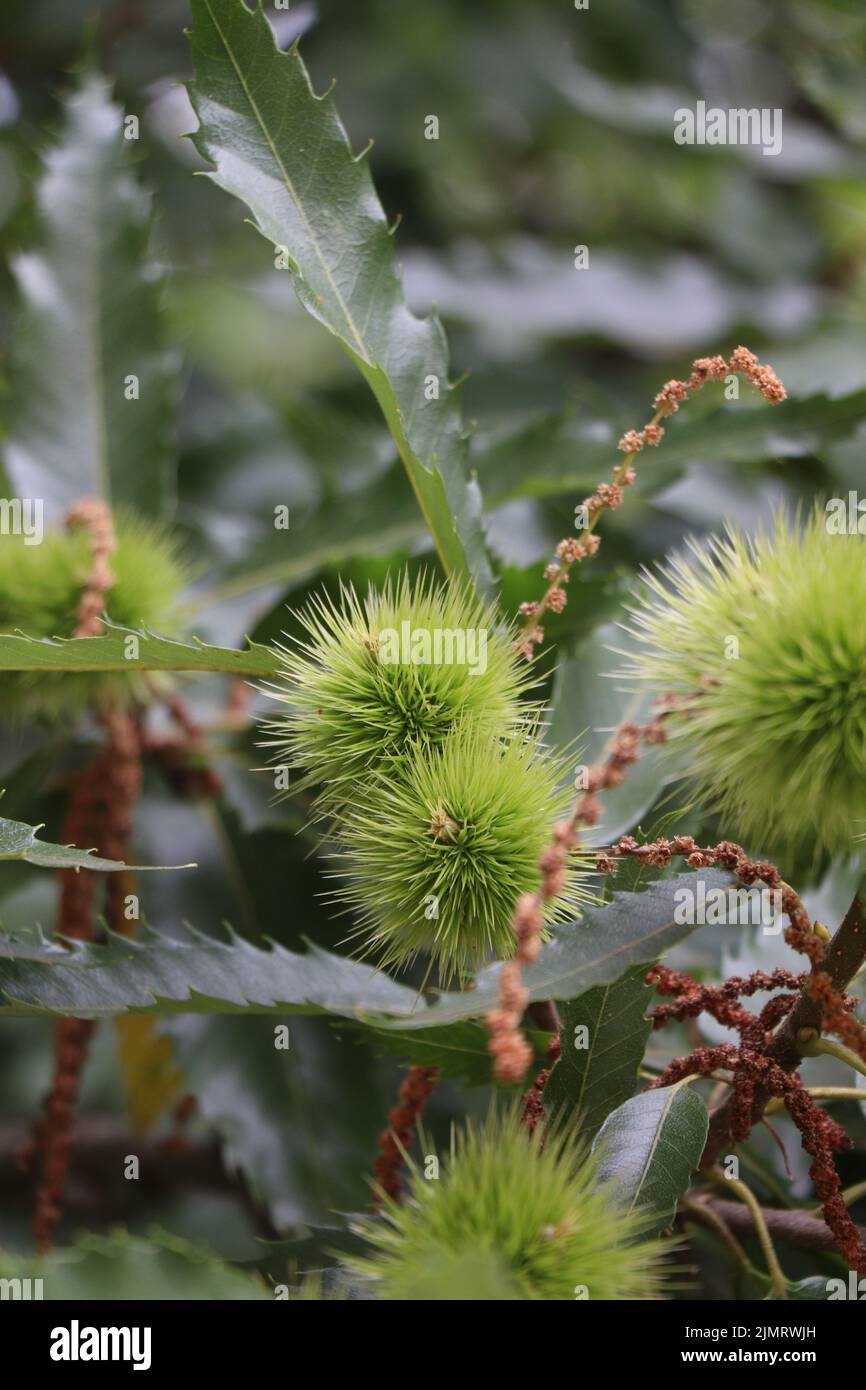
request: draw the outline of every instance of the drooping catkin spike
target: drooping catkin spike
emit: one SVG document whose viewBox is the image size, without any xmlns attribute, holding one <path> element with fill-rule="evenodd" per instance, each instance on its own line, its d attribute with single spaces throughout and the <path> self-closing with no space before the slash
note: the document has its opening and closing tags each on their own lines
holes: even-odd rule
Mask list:
<svg viewBox="0 0 866 1390">
<path fill-rule="evenodd" d="M 82 845 L 95 843 L 105 856 L 121 860 L 126 857 L 133 812 L 141 784 L 140 741 L 136 723 L 128 714 L 114 711 L 102 716 L 107 738 L 105 752 L 80 774 L 63 828 L 64 842 Z M 68 1170 L 74 1109 L 89 1043 L 96 1026 L 91 1020 L 64 1018 L 57 1020 L 55 1032 L 55 1074 L 33 1145 L 42 1157 L 42 1172 L 36 1195 L 34 1234 L 40 1252 L 51 1247 Z M 94 902 L 98 877 L 92 870 L 61 870 L 61 893 L 56 934 L 73 939 L 91 939 L 94 932 Z M 115 929 L 122 927 L 126 874 L 111 875 L 106 884 L 106 917 Z"/>
<path fill-rule="evenodd" d="M 621 506 L 624 489 L 635 481 L 633 462 L 645 445 L 658 446 L 664 434 L 659 420 L 678 410 L 678 404 L 709 381 L 740 372 L 773 404 L 786 399 L 786 389 L 771 367 L 761 364 L 755 355 L 740 345 L 728 361 L 720 356 L 695 359 L 688 381 L 669 380 L 654 399 L 655 413 L 643 431 L 627 431 L 618 445 L 626 457 L 614 467 L 611 482 L 601 483 L 582 505 L 584 524 L 582 537 L 567 537 L 557 546 L 556 559 L 543 571 L 549 587 L 541 599 L 520 604 L 523 623 L 515 646 L 528 661 L 545 638 L 539 621 L 547 609 L 561 613 L 567 602 L 566 588 L 572 565 L 596 554 L 601 541 L 594 531 L 602 512 Z M 537 956 L 540 926 L 528 931 L 521 928 L 519 913 L 528 919 L 536 916 L 545 900 L 553 895 L 562 870 L 558 857 L 577 846 L 577 825 L 594 825 L 601 814 L 596 791 L 621 784 L 628 766 L 637 759 L 639 742 L 663 742 L 666 736 L 662 720 L 682 703 L 682 697 L 671 695 L 659 700 L 657 716 L 643 728 L 625 723 L 614 736 L 607 761 L 591 770 L 591 780 L 568 820 L 563 822 L 539 861 L 543 884 L 536 894 L 522 896 L 512 924 L 519 943 L 512 974 L 500 973 L 500 1003 L 486 1017 L 495 1078 L 506 1083 L 524 1079 L 531 1059 L 531 1050 L 520 1032 L 520 1020 L 503 1000 L 503 992 L 518 988 L 522 966 Z"/>
<path fill-rule="evenodd" d="M 414 1066 L 409 1068 L 399 1089 L 397 1105 L 389 1112 L 389 1124 L 380 1137 L 377 1156 L 374 1162 L 373 1210 L 377 1209 L 384 1195 L 395 1202 L 399 1200 L 401 1189 L 401 1171 L 405 1154 L 411 1145 L 417 1125 L 422 1116 L 426 1102 L 438 1082 L 439 1067 Z"/>
<path fill-rule="evenodd" d="M 552 1070 L 559 1059 L 561 1051 L 561 1041 L 559 1035 L 554 1035 L 549 1044 L 545 1059 L 546 1065 L 537 1074 L 531 1086 L 524 1094 L 522 1104 L 521 1121 L 531 1136 L 544 1116 L 543 1095 Z"/>
<path fill-rule="evenodd" d="M 826 1222 L 833 1234 L 837 1248 L 850 1267 L 859 1275 L 866 1275 L 866 1248 L 842 1196 L 842 1188 L 833 1157 L 834 1150 L 851 1148 L 851 1140 L 799 1084 L 788 1089 L 784 1097 L 786 1107 L 800 1132 L 803 1146 L 813 1159 L 810 1173 Z"/>
<path fill-rule="evenodd" d="M 584 523 L 579 537 L 566 537 L 557 546 L 556 559 L 545 568 L 544 575 L 549 585 L 542 599 L 521 604 L 519 611 L 524 620 L 516 645 L 521 654 L 529 660 L 545 638 L 540 621 L 546 611 L 561 612 L 567 603 L 566 585 L 573 565 L 592 557 L 600 547 L 600 538 L 594 533 L 598 520 L 605 511 L 619 507 L 624 499 L 623 489 L 635 482 L 634 461 L 645 446 L 659 446 L 665 432 L 659 421 L 678 410 L 679 404 L 708 383 L 732 375 L 741 374 L 772 404 L 786 400 L 785 387 L 771 366 L 760 363 L 755 353 L 739 345 L 728 360 L 721 356 L 696 358 L 686 381 L 672 379 L 666 383 L 655 397 L 653 417 L 642 430 L 627 430 L 617 446 L 626 457 L 613 468 L 611 481 L 600 483 L 593 494 L 585 498 L 579 509 Z"/>
<path fill-rule="evenodd" d="M 820 969 L 826 950 L 820 935 L 815 932 L 799 896 L 787 885 L 782 885 L 782 906 L 791 923 L 785 935 L 789 945 L 810 957 L 812 970 L 797 976 L 782 968 L 767 972 L 758 970 L 748 977 L 733 976 L 720 985 L 701 985 L 688 975 L 659 964 L 650 969 L 645 980 L 675 1002 L 656 1006 L 650 1013 L 656 1027 L 697 1017 L 704 1010 L 718 1022 L 739 1032 L 739 1045 L 703 1046 L 669 1064 L 647 1089 L 671 1086 L 690 1076 L 706 1076 L 722 1066 L 733 1072 L 730 1106 L 730 1136 L 736 1143 L 748 1139 L 755 1121 L 755 1100 L 757 1091 L 781 1098 L 800 1132 L 804 1148 L 814 1160 L 809 1170 L 827 1223 L 840 1253 L 855 1272 L 866 1273 L 866 1249 L 845 1204 L 833 1154 L 852 1145 L 847 1133 L 804 1090 L 799 1074 L 783 1069 L 769 1052 L 777 1025 L 790 1014 L 803 993 L 823 1004 L 823 1028 L 850 1017 L 855 1001 L 834 986 L 828 974 Z M 657 865 L 669 863 L 672 855 L 684 855 L 696 869 L 715 863 L 731 870 L 745 884 L 761 881 L 777 889 L 781 882 L 777 867 L 765 861 L 755 861 L 731 841 L 701 850 L 692 838 L 684 835 L 639 846 L 632 836 L 624 836 L 605 855 L 612 866 L 622 855 Z M 739 1003 L 740 998 L 777 988 L 795 992 L 773 996 L 756 1015 Z"/>
<path fill-rule="evenodd" d="M 55 1229 L 60 1217 L 59 1200 L 65 1185 L 69 1159 L 73 1113 L 88 1045 L 95 1027 L 93 1021 L 62 1017 L 55 1022 L 55 1067 L 53 1081 L 30 1144 L 21 1156 L 22 1166 L 29 1167 L 33 1160 L 41 1162 L 41 1172 L 36 1191 L 33 1227 L 37 1251 L 43 1252 L 51 1247 Z M 106 770 L 106 757 L 100 756 L 80 771 L 73 786 L 62 830 L 62 842 L 84 846 L 93 842 L 101 816 L 100 794 Z M 91 936 L 96 875 L 92 872 L 67 869 L 60 872 L 61 888 L 56 933 L 63 938 L 86 940 Z"/>
<path fill-rule="evenodd" d="M 89 1043 L 96 1026 L 95 1021 L 71 1018 L 58 1019 L 55 1028 L 55 1075 L 37 1136 L 42 1158 L 42 1174 L 37 1190 L 33 1226 L 36 1248 L 41 1254 L 52 1247 L 55 1229 L 61 1217 L 60 1200 L 66 1184 L 71 1146 L 74 1111 Z"/>
<path fill-rule="evenodd" d="M 91 566 L 79 603 L 76 626 L 72 635 L 76 638 L 98 636 L 102 629 L 101 615 L 104 609 L 106 593 L 115 583 L 109 560 L 116 548 L 116 537 L 112 513 L 108 504 L 98 497 L 78 500 L 70 509 L 65 518 L 68 529 L 84 528 L 88 531 L 91 551 Z"/>
<path fill-rule="evenodd" d="M 495 1079 L 504 1084 L 518 1083 L 525 1078 L 533 1053 L 522 1034 L 520 1024 L 528 996 L 521 983 L 522 969 L 536 959 L 540 948 L 544 904 L 559 894 L 570 857 L 577 852 L 579 843 L 578 826 L 596 824 L 600 811 L 596 791 L 620 785 L 629 766 L 637 760 L 641 742 L 652 744 L 663 742 L 666 736 L 664 722 L 670 706 L 660 701 L 655 716 L 643 726 L 625 722 L 617 729 L 609 743 L 605 760 L 588 768 L 585 790 L 575 803 L 569 816 L 555 824 L 552 839 L 539 856 L 538 868 L 542 881 L 538 891 L 524 893 L 518 900 L 512 919 L 512 929 L 517 941 L 517 950 L 511 962 L 500 969 L 497 1005 L 485 1018 L 489 1036 L 488 1051 L 492 1058 Z"/>
<path fill-rule="evenodd" d="M 105 751 L 79 773 L 73 788 L 62 833 L 64 843 L 85 846 L 95 843 L 109 858 L 124 859 L 141 778 L 140 739 L 136 723 L 128 713 L 109 709 L 100 714 L 106 735 Z M 34 1234 L 38 1251 L 49 1249 L 60 1217 L 60 1203 L 68 1170 L 74 1110 L 89 1043 L 96 1024 L 90 1020 L 62 1017 L 55 1026 L 55 1074 L 42 1119 L 36 1129 L 32 1149 L 43 1161 L 36 1196 Z M 97 634 L 106 593 L 114 581 L 109 562 L 117 542 L 110 508 L 99 499 L 86 499 L 74 505 L 66 517 L 68 526 L 86 526 L 90 538 L 91 566 L 78 609 L 78 618 L 73 637 L 80 638 Z M 89 870 L 62 870 L 57 932 L 60 937 L 82 940 L 92 938 L 97 875 Z M 107 910 L 115 925 L 122 920 L 122 874 L 108 885 Z"/>
<path fill-rule="evenodd" d="M 125 712 L 107 710 L 101 719 L 107 735 L 106 784 L 104 788 L 105 812 L 102 852 L 108 858 L 123 860 L 127 856 L 135 806 L 138 800 L 142 782 L 141 737 L 137 721 Z M 128 872 L 109 875 L 106 885 L 106 917 L 113 930 L 122 930 L 124 919 L 124 899 L 128 891 Z"/>
</svg>

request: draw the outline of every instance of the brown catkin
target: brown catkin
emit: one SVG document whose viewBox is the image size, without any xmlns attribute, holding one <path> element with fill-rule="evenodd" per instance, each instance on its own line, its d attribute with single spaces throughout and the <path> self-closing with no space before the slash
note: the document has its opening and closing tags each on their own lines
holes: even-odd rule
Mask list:
<svg viewBox="0 0 866 1390">
<path fill-rule="evenodd" d="M 60 1018 L 54 1024 L 54 1075 L 41 1118 L 35 1128 L 32 1141 L 21 1157 L 23 1166 L 29 1166 L 34 1159 L 41 1161 L 41 1171 L 36 1190 L 33 1226 L 37 1251 L 43 1252 L 51 1247 L 55 1229 L 60 1217 L 59 1201 L 65 1185 L 70 1152 L 72 1119 L 83 1067 L 95 1025 L 91 1020 Z M 100 756 L 80 771 L 73 786 L 61 834 L 64 843 L 86 846 L 91 842 L 101 817 L 100 795 L 106 771 L 106 757 Z M 87 940 L 91 936 L 96 875 L 86 870 L 65 869 L 60 872 L 61 886 L 57 925 L 57 935 L 74 940 Z"/>
<path fill-rule="evenodd" d="M 126 857 L 133 813 L 141 782 L 140 743 L 136 722 L 127 713 L 109 712 L 102 717 L 107 736 L 106 751 L 78 776 L 62 832 L 64 843 L 87 847 L 95 842 L 103 856 L 121 860 Z M 96 1026 L 93 1021 L 62 1017 L 55 1024 L 55 1068 L 53 1082 L 30 1151 L 41 1154 L 42 1170 L 36 1193 L 34 1236 L 40 1252 L 50 1248 L 60 1213 L 59 1204 L 65 1185 L 69 1161 L 74 1110 L 89 1044 Z M 62 869 L 57 934 L 65 939 L 90 940 L 94 934 L 94 902 L 99 875 L 86 869 Z M 128 886 L 126 873 L 110 874 L 104 887 L 106 916 L 113 929 L 121 930 L 124 924 L 123 905 Z"/>
<path fill-rule="evenodd" d="M 624 500 L 623 489 L 632 485 L 636 476 L 633 462 L 646 445 L 657 446 L 665 435 L 660 420 L 678 410 L 679 404 L 711 381 L 719 380 L 730 374 L 742 374 L 772 404 L 786 399 L 785 386 L 771 367 L 761 363 L 755 354 L 743 346 L 737 346 L 728 361 L 721 355 L 694 359 L 687 381 L 668 380 L 655 397 L 653 418 L 640 430 L 628 429 L 619 440 L 618 448 L 626 457 L 614 467 L 611 481 L 600 483 L 578 508 L 586 522 L 581 537 L 566 537 L 556 548 L 556 561 L 545 568 L 544 575 L 549 587 L 541 600 L 521 604 L 519 610 L 525 620 L 516 644 L 518 651 L 529 661 L 544 638 L 544 629 L 536 622 L 546 611 L 561 612 L 566 602 L 566 590 L 572 565 L 595 554 L 601 541 L 593 530 L 602 511 L 619 507 Z"/>
<path fill-rule="evenodd" d="M 106 502 L 96 497 L 78 500 L 69 510 L 64 521 L 69 529 L 82 528 L 88 530 L 91 555 L 91 566 L 79 602 L 76 625 L 72 635 L 76 638 L 96 636 L 102 631 L 101 615 L 105 607 L 105 596 L 115 581 L 110 565 L 110 558 L 116 547 L 116 537 L 111 509 Z"/>
<path fill-rule="evenodd" d="M 655 1027 L 691 1019 L 704 1012 L 741 1035 L 739 1046 L 701 1047 L 669 1064 L 651 1084 L 649 1089 L 672 1085 L 690 1076 L 705 1076 L 722 1067 L 733 1071 L 729 1134 L 736 1143 L 748 1140 L 754 1124 L 757 1089 L 782 1099 L 801 1135 L 803 1146 L 813 1160 L 810 1173 L 825 1219 L 840 1253 L 858 1274 L 866 1274 L 866 1248 L 844 1202 L 833 1154 L 852 1145 L 847 1133 L 807 1093 L 798 1074 L 784 1070 L 768 1052 L 776 1028 L 805 993 L 822 1005 L 823 1026 L 843 1033 L 855 1001 L 834 986 L 828 975 L 819 968 L 826 952 L 823 942 L 814 932 L 805 908 L 795 891 L 785 884 L 782 888 L 782 905 L 790 920 L 786 941 L 810 959 L 813 970 L 796 975 L 782 968 L 768 972 L 757 970 L 747 977 L 732 976 L 720 985 L 702 985 L 687 974 L 658 964 L 649 971 L 645 981 L 674 1002 L 657 1006 L 649 1012 Z M 777 868 L 768 862 L 753 860 L 731 841 L 701 850 L 689 836 L 639 845 L 632 836 L 623 837 L 605 853 L 613 866 L 622 855 L 653 864 L 666 864 L 675 853 L 685 855 L 697 868 L 716 863 L 736 873 L 741 882 L 751 884 L 759 880 L 777 889 L 782 884 Z M 779 988 L 789 992 L 771 997 L 757 1016 L 741 1006 L 740 998 Z"/>
<path fill-rule="evenodd" d="M 517 902 L 512 921 L 517 947 L 514 957 L 500 968 L 497 1004 L 485 1017 L 488 1034 L 488 1051 L 492 1058 L 494 1078 L 504 1085 L 524 1081 L 534 1054 L 521 1032 L 521 1017 L 529 996 L 520 983 L 523 968 L 537 958 L 541 947 L 542 907 L 544 901 L 559 894 L 564 884 L 569 856 L 578 845 L 578 826 L 595 824 L 601 811 L 595 792 L 620 785 L 628 769 L 639 757 L 641 743 L 659 744 L 667 738 L 663 720 L 672 708 L 665 696 L 651 721 L 644 725 L 627 722 L 618 727 L 608 744 L 606 760 L 589 768 L 586 775 L 586 791 L 574 804 L 570 816 L 555 825 L 551 840 L 539 856 L 538 862 L 541 884 L 537 892 L 523 894 Z M 599 858 L 598 868 L 606 867 Z M 615 868 L 615 860 L 611 858 L 610 867 Z"/>
<path fill-rule="evenodd" d="M 99 713 L 106 737 L 104 751 L 76 776 L 62 829 L 62 842 L 82 848 L 97 847 L 106 858 L 125 859 L 133 814 L 141 783 L 140 734 L 136 720 L 127 713 L 107 708 Z M 96 1025 L 93 1021 L 67 1017 L 55 1023 L 55 1064 L 53 1081 L 25 1161 L 41 1158 L 41 1173 L 37 1184 L 34 1217 L 34 1236 L 38 1251 L 49 1250 L 60 1215 L 60 1203 L 68 1172 L 74 1112 L 89 1044 Z M 65 520 L 69 528 L 84 527 L 89 533 L 91 565 L 78 608 L 73 638 L 91 637 L 100 631 L 106 593 L 115 581 L 109 562 L 117 542 L 110 507 L 99 499 L 84 499 L 72 506 Z M 97 874 L 87 869 L 61 870 L 57 933 L 63 939 L 88 940 L 93 938 Z M 117 874 L 106 885 L 106 910 L 109 922 L 117 930 L 122 924 L 126 874 Z"/>
<path fill-rule="evenodd" d="M 373 1209 L 378 1209 L 383 1194 L 395 1201 L 399 1201 L 401 1190 L 401 1172 L 405 1154 L 410 1148 L 416 1127 L 423 1113 L 426 1102 L 436 1085 L 439 1077 L 439 1067 L 414 1066 L 409 1069 L 399 1089 L 397 1104 L 388 1115 L 389 1124 L 379 1138 L 377 1155 L 374 1162 Z"/>
</svg>

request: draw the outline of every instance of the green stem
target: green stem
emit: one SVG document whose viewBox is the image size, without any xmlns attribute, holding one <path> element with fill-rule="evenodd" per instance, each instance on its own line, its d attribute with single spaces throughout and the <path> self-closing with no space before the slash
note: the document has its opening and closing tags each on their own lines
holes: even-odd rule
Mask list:
<svg viewBox="0 0 866 1390">
<path fill-rule="evenodd" d="M 710 1175 L 717 1183 L 734 1191 L 749 1209 L 762 1249 L 770 1277 L 772 1288 L 778 1299 L 787 1300 L 787 1281 L 781 1267 L 760 1205 L 749 1187 L 739 1179 L 726 1177 L 719 1169 L 715 1168 L 710 1171 Z"/>
<path fill-rule="evenodd" d="M 824 1038 L 817 1038 L 801 1045 L 801 1050 L 804 1056 L 811 1057 L 823 1055 L 832 1056 L 845 1063 L 861 1075 L 866 1077 L 866 1063 L 854 1052 L 843 1044 Z M 860 1099 L 866 1099 L 861 1093 Z"/>
<path fill-rule="evenodd" d="M 827 1101 L 840 1100 L 852 1100 L 866 1103 L 866 1090 L 849 1087 L 828 1087 L 813 1087 L 805 1088 L 808 1094 L 814 1099 Z M 785 1105 L 784 1099 L 780 1097 L 775 1097 L 767 1104 L 764 1114 L 772 1114 L 784 1109 Z"/>
<path fill-rule="evenodd" d="M 723 1218 L 707 1204 L 684 1197 L 679 1201 L 682 1209 L 695 1215 L 698 1219 L 703 1220 L 714 1229 L 724 1242 L 736 1260 L 746 1272 L 753 1275 L 757 1273 L 750 1261 L 745 1250 Z"/>
</svg>

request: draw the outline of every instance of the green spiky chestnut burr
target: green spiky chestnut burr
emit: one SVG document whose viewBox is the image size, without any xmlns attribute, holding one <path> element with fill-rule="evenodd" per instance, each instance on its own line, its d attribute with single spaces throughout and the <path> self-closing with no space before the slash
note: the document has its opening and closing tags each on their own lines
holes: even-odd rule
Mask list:
<svg viewBox="0 0 866 1390">
<path fill-rule="evenodd" d="M 79 602 L 87 581 L 92 558 L 87 532 L 47 531 L 39 544 L 27 544 L 22 536 L 11 535 L 0 538 L 0 632 L 20 632 L 32 638 L 70 637 L 75 630 Z M 114 582 L 104 596 L 110 620 L 122 627 L 147 627 L 167 636 L 181 635 L 178 597 L 190 577 L 172 539 L 160 526 L 124 515 L 115 518 L 116 547 L 109 560 Z M 0 686 L 0 715 L 12 721 L 37 716 L 51 720 L 66 719 L 99 702 L 123 703 L 146 692 L 137 673 L 39 672 L 8 673 Z"/>
<path fill-rule="evenodd" d="M 516 948 L 511 919 L 519 895 L 537 890 L 540 879 L 538 863 L 555 821 L 565 814 L 571 796 L 563 784 L 564 763 L 529 737 L 498 742 L 483 728 L 464 721 L 435 749 L 415 758 L 399 778 L 380 771 L 346 808 L 338 829 L 338 862 L 342 883 L 334 896 L 359 914 L 358 937 L 383 964 L 405 965 L 423 953 L 436 964 L 441 980 L 464 976 L 492 957 L 511 956 Z M 580 894 L 581 866 L 574 855 L 562 894 L 546 903 L 547 922 L 573 913 Z"/>
<path fill-rule="evenodd" d="M 847 852 L 866 826 L 866 536 L 834 527 L 829 510 L 818 508 L 805 522 L 780 515 L 771 530 L 749 538 L 735 532 L 670 563 L 659 575 L 647 575 L 643 595 L 632 613 L 632 629 L 640 648 L 630 671 L 660 694 L 672 691 L 686 698 L 668 717 L 671 748 L 684 748 L 702 790 L 721 816 L 725 833 L 781 860 Z"/>
<path fill-rule="evenodd" d="M 469 1123 L 456 1132 L 438 1180 L 427 1179 L 422 1169 L 410 1163 L 409 1191 L 401 1204 L 384 1197 L 381 1217 L 361 1220 L 355 1228 L 367 1241 L 367 1251 L 349 1263 L 376 1295 L 388 1300 L 472 1298 L 471 1286 L 480 1273 L 486 1296 L 492 1300 L 575 1301 L 654 1299 L 664 1295 L 664 1261 L 671 1247 L 663 1241 L 642 1239 L 644 1227 L 641 1217 L 617 1204 L 609 1190 L 599 1182 L 597 1160 L 574 1143 L 567 1129 L 538 1127 L 532 1137 L 520 1124 L 518 1112 L 512 1107 L 491 1114 L 481 1126 Z"/>
<path fill-rule="evenodd" d="M 306 632 L 305 639 L 279 649 L 283 671 L 265 688 L 281 709 L 264 727 L 273 763 L 303 770 L 306 782 L 321 788 L 320 806 L 332 812 L 352 796 L 355 783 L 381 769 L 398 778 L 405 775 L 418 751 L 438 749 L 457 722 L 472 721 L 495 737 L 506 738 L 523 732 L 532 713 L 523 697 L 537 678 L 513 650 L 514 634 L 504 628 L 494 612 L 456 583 L 440 585 L 426 578 L 413 582 L 406 575 L 361 599 L 350 586 L 342 587 L 338 601 L 318 596 L 298 615 Z"/>
</svg>

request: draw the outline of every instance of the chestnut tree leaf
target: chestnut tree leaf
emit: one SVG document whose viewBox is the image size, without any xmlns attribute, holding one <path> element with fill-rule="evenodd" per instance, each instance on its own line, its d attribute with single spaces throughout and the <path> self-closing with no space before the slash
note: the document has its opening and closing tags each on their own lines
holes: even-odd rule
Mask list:
<svg viewBox="0 0 866 1390">
<path fill-rule="evenodd" d="M 104 872 L 142 871 L 147 869 L 192 868 L 191 864 L 179 866 L 152 866 L 130 865 L 123 862 L 99 857 L 92 850 L 56 844 L 40 840 L 37 833 L 42 827 L 0 817 L 0 860 L 22 860 L 34 865 L 52 869 L 81 868 Z"/>
<path fill-rule="evenodd" d="M 631 1211 L 641 1210 L 652 1219 L 651 1231 L 656 1232 L 672 1224 L 679 1199 L 689 1187 L 691 1176 L 700 1162 L 708 1131 L 708 1112 L 702 1097 L 685 1082 L 676 1085 L 643 1092 L 627 1101 L 610 1115 L 596 1137 L 593 1150 L 599 1153 L 598 1180 L 610 1183 L 620 1201 Z"/>
<path fill-rule="evenodd" d="M 417 991 L 368 966 L 311 945 L 305 954 L 292 952 L 274 942 L 263 950 L 231 932 L 227 940 L 216 940 L 186 927 L 170 938 L 147 927 L 133 939 L 109 933 L 105 944 L 74 942 L 66 946 L 29 936 L 19 939 L 0 932 L 0 1016 L 67 1015 L 96 1018 L 126 1014 L 219 1013 L 332 1013 L 352 1017 L 372 1012 L 409 1013 L 417 1002 Z"/>
<path fill-rule="evenodd" d="M 20 634 L 0 634 L 0 671 L 91 672 L 126 672 L 134 670 L 168 670 L 198 672 L 221 672 L 244 676 L 270 677 L 280 670 L 278 655 L 272 648 L 250 642 L 242 649 L 212 647 L 194 638 L 184 641 L 166 638 L 147 630 L 122 628 L 106 623 L 108 631 L 102 636 L 75 638 L 35 638 Z"/>
<path fill-rule="evenodd" d="M 637 1075 L 652 1026 L 645 1013 L 654 993 L 643 981 L 647 966 L 642 965 L 615 982 L 588 991 L 579 997 L 560 1006 L 561 1027 L 561 1053 L 544 1090 L 545 1105 L 552 1109 L 565 1111 L 572 1120 L 575 1134 L 588 1139 L 593 1137 L 611 1112 L 635 1093 Z"/>
<path fill-rule="evenodd" d="M 131 163 L 136 141 L 124 139 L 124 112 L 112 99 L 109 81 L 94 71 L 86 70 L 66 102 L 59 140 L 47 151 L 37 185 L 36 243 L 12 262 L 23 309 L 11 361 L 13 416 L 5 452 L 6 470 L 18 496 L 48 499 L 60 511 L 80 497 L 96 495 L 148 515 L 164 515 L 173 507 L 175 458 L 172 435 L 179 398 L 179 354 L 167 342 L 163 314 L 163 276 L 149 255 L 152 200 L 139 185 Z"/>
<path fill-rule="evenodd" d="M 329 91 L 317 98 L 296 47 L 281 53 L 260 2 L 253 11 L 241 0 L 191 0 L 194 77 L 188 91 L 200 125 L 193 138 L 198 151 L 213 165 L 209 178 L 248 205 L 256 228 L 275 247 L 275 273 L 290 273 L 302 306 L 339 340 L 369 385 L 383 413 L 446 572 L 473 579 L 486 591 L 492 583 L 481 523 L 481 493 L 467 471 L 467 440 L 449 367 L 445 335 L 436 314 L 420 320 L 408 309 L 393 258 L 393 238 L 363 154 L 355 157 Z"/>
<path fill-rule="evenodd" d="M 474 990 L 443 995 L 428 1005 L 414 988 L 396 982 L 383 971 L 311 945 L 305 954 L 292 952 L 273 942 L 265 950 L 230 932 L 228 940 L 217 940 L 189 928 L 170 938 L 149 928 L 133 939 L 110 935 L 106 945 L 78 944 L 69 953 L 49 943 L 0 935 L 0 1015 L 54 1013 L 94 1017 L 133 1013 L 282 1013 L 331 1013 L 365 1022 L 377 1029 L 426 1030 L 483 1015 L 495 1002 L 499 963 L 480 972 Z M 642 892 L 618 894 L 610 904 L 588 909 L 581 920 L 561 926 L 523 975 L 532 1000 L 577 998 L 591 988 L 613 982 L 640 963 L 655 959 L 694 929 L 676 910 L 678 890 L 694 890 L 702 879 L 707 890 L 731 884 L 731 876 L 713 869 L 655 882 Z"/>
<path fill-rule="evenodd" d="M 597 986 L 613 983 L 639 964 L 656 959 L 696 929 L 678 909 L 683 891 L 695 892 L 702 881 L 706 892 L 731 886 L 734 878 L 724 871 L 709 869 L 658 880 L 639 892 L 616 893 L 610 903 L 587 907 L 580 919 L 554 927 L 550 940 L 543 946 L 535 963 L 525 969 L 522 976 L 531 1001 L 576 999 Z M 495 1004 L 501 962 L 481 970 L 471 991 L 445 993 L 429 1006 L 420 1005 L 411 1018 L 393 1022 L 377 1020 L 377 1025 L 414 1029 L 449 1024 L 456 1020 L 482 1015 Z"/>
</svg>

